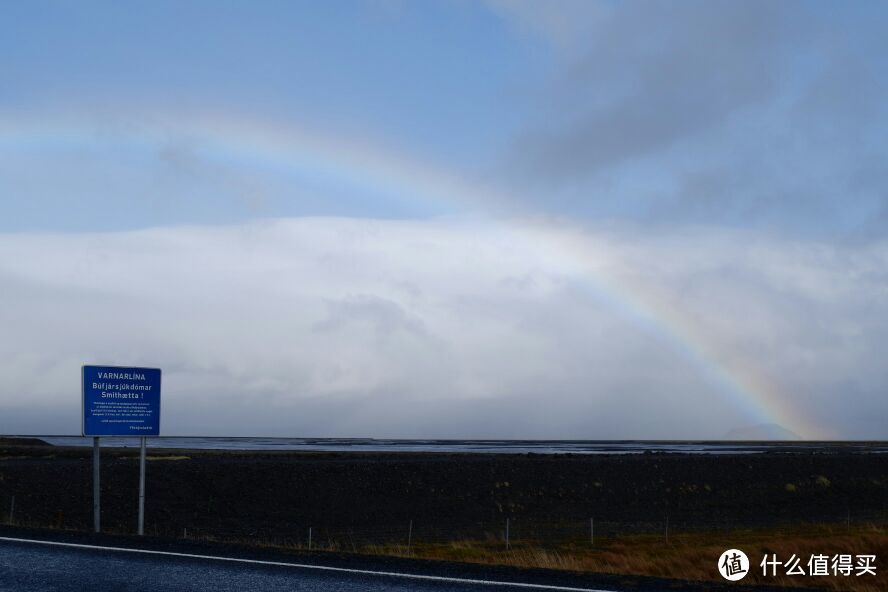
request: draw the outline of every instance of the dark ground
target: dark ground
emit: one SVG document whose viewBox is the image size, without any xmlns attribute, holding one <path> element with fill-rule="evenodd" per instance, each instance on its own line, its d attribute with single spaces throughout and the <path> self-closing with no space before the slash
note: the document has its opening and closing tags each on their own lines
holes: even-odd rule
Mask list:
<svg viewBox="0 0 888 592">
<path fill-rule="evenodd" d="M 668 519 L 670 529 L 735 528 L 816 522 L 883 521 L 888 514 L 888 455 L 847 452 L 839 446 L 817 452 L 726 455 L 645 454 L 641 455 L 509 455 L 410 453 L 285 453 L 149 450 L 146 502 L 146 532 L 164 535 L 189 533 L 227 538 L 303 541 L 311 525 L 316 545 L 335 534 L 341 545 L 401 540 L 413 520 L 413 541 L 431 541 L 484 536 L 501 537 L 505 519 L 510 517 L 512 538 L 587 537 L 589 518 L 594 516 L 598 535 L 661 531 Z M 0 521 L 7 517 L 11 500 L 15 496 L 15 521 L 19 524 L 89 530 L 92 524 L 92 449 L 43 446 L 0 439 Z M 124 533 L 135 531 L 138 488 L 138 449 L 102 449 L 102 517 L 104 529 Z"/>
</svg>

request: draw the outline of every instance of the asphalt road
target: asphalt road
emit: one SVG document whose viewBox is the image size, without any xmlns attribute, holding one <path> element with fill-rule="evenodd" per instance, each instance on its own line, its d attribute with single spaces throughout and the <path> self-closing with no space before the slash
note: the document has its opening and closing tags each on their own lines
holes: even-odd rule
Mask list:
<svg viewBox="0 0 888 592">
<path fill-rule="evenodd" d="M 202 591 L 215 592 L 252 590 L 271 591 L 417 591 L 462 592 L 466 591 L 517 592 L 761 592 L 767 590 L 784 592 L 784 588 L 746 586 L 736 582 L 695 582 L 635 576 L 584 574 L 547 570 L 430 561 L 412 558 L 385 557 L 324 552 L 290 552 L 247 545 L 203 541 L 34 529 L 0 525 L 0 592 L 69 591 Z"/>
<path fill-rule="evenodd" d="M 229 557 L 218 557 L 153 550 L 139 550 L 61 543 L 24 542 L 0 538 L 0 592 L 109 590 L 133 592 L 140 591 L 210 591 L 214 592 L 251 590 L 274 591 L 317 591 L 370 592 L 409 591 L 463 592 L 483 590 L 578 590 L 582 588 L 488 581 L 461 580 L 457 578 L 385 572 L 374 573 L 370 570 L 245 559 Z"/>
</svg>

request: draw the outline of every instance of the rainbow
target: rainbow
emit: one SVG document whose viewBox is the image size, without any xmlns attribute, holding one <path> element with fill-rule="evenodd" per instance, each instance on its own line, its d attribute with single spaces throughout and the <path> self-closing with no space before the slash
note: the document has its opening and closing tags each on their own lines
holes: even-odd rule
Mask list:
<svg viewBox="0 0 888 592">
<path fill-rule="evenodd" d="M 154 152 L 183 139 L 200 159 L 333 181 L 337 184 L 382 194 L 405 204 L 422 204 L 428 216 L 464 210 L 494 214 L 506 211 L 506 206 L 516 201 L 494 189 L 473 184 L 374 145 L 294 126 L 273 125 L 248 119 L 210 113 L 191 116 L 178 118 L 146 116 L 139 125 L 102 126 L 85 123 L 82 118 L 29 120 L 0 118 L 0 151 L 72 147 L 83 148 L 123 145 Z M 693 318 L 649 285 L 608 272 L 596 257 L 595 243 L 581 232 L 524 220 L 510 223 L 510 229 L 518 228 L 521 237 L 582 274 L 587 286 L 597 297 L 647 331 L 659 336 L 701 372 L 726 400 L 726 413 L 740 413 L 750 423 L 778 423 L 807 438 L 834 437 L 801 409 L 788 405 L 789 398 L 758 367 L 719 348 Z"/>
</svg>

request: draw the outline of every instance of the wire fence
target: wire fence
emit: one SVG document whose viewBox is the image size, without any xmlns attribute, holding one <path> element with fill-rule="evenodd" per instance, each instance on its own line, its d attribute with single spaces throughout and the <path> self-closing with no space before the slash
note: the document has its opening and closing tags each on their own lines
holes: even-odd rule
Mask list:
<svg viewBox="0 0 888 592">
<path fill-rule="evenodd" d="M 550 523 L 509 518 L 498 521 L 459 526 L 453 525 L 418 524 L 413 521 L 387 527 L 325 527 L 301 526 L 284 533 L 279 529 L 245 529 L 183 528 L 181 533 L 168 533 L 178 536 L 229 539 L 252 539 L 277 542 L 282 545 L 309 548 L 355 549 L 375 545 L 399 544 L 404 546 L 430 544 L 448 544 L 472 541 L 509 548 L 520 545 L 530 545 L 538 547 L 590 546 L 620 537 L 643 535 L 665 539 L 690 533 L 713 532 L 730 532 L 767 527 L 770 531 L 793 530 L 802 527 L 830 527 L 840 532 L 845 529 L 849 531 L 875 524 L 888 524 L 888 518 L 880 514 L 843 522 L 829 520 L 763 525 L 735 524 L 730 526 L 714 522 L 709 524 L 673 522 L 667 518 L 659 521 L 639 522 L 623 522 L 594 520 Z"/>
<path fill-rule="evenodd" d="M 593 547 L 621 537 L 640 536 L 658 537 L 665 541 L 681 535 L 705 532 L 735 533 L 742 530 L 767 528 L 770 532 L 791 531 L 807 527 L 829 528 L 836 532 L 862 532 L 874 525 L 888 525 L 888 511 L 852 511 L 846 507 L 822 512 L 806 520 L 743 519 L 717 519 L 685 514 L 665 515 L 647 520 L 610 520 L 606 517 L 568 518 L 509 516 L 472 522 L 403 520 L 380 524 L 358 524 L 349 526 L 279 520 L 275 524 L 255 527 L 247 521 L 241 526 L 226 524 L 207 524 L 206 520 L 190 520 L 163 516 L 153 520 L 149 512 L 145 528 L 146 534 L 163 537 L 233 541 L 315 550 L 358 551 L 379 546 L 407 554 L 419 546 L 464 544 L 469 543 L 504 549 L 532 546 L 536 548 Z M 62 511 L 52 511 L 41 505 L 32 505 L 30 497 L 0 491 L 0 524 L 89 531 L 91 523 L 82 515 L 68 520 Z M 136 527 L 118 522 L 104 523 L 106 532 L 133 533 Z"/>
</svg>

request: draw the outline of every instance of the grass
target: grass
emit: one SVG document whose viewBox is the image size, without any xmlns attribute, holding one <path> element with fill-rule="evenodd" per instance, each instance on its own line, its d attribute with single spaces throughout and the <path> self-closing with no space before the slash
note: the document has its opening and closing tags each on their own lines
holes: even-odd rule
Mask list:
<svg viewBox="0 0 888 592">
<path fill-rule="evenodd" d="M 661 534 L 640 534 L 596 539 L 594 547 L 587 541 L 576 540 L 554 545 L 527 540 L 515 542 L 511 549 L 505 549 L 502 541 L 496 537 L 436 543 L 417 541 L 408 549 L 406 544 L 356 544 L 350 537 L 316 540 L 311 550 L 319 552 L 340 552 L 418 558 L 431 560 L 561 570 L 573 572 L 601 573 L 726 583 L 717 572 L 718 557 L 728 548 L 742 549 L 750 559 L 750 573 L 741 583 L 748 585 L 761 584 L 853 592 L 874 592 L 888 590 L 888 567 L 884 564 L 888 553 L 888 525 L 876 523 L 804 525 L 789 527 L 670 533 L 668 540 Z M 795 553 L 805 568 L 809 557 L 818 554 L 876 555 L 876 576 L 763 576 L 759 562 L 766 555 L 776 554 L 778 560 L 786 561 Z M 188 538 L 211 541 L 236 543 L 288 550 L 306 551 L 306 545 L 276 540 L 260 540 L 256 538 L 221 537 L 188 529 Z M 23 523 L 17 520 L 16 525 L 47 528 L 46 524 Z"/>
<path fill-rule="evenodd" d="M 662 535 L 634 535 L 597 541 L 595 546 L 577 542 L 553 546 L 544 546 L 530 542 L 517 543 L 511 550 L 504 549 L 501 542 L 464 540 L 443 544 L 417 544 L 411 548 L 409 556 L 426 559 L 588 572 L 724 582 L 718 572 L 716 565 L 722 552 L 729 548 L 739 548 L 749 556 L 751 564 L 750 574 L 743 580 L 743 584 L 763 584 L 859 592 L 874 592 L 888 589 L 888 575 L 884 561 L 888 554 L 888 530 L 883 524 L 854 525 L 852 531 L 845 525 L 807 526 L 788 529 L 755 529 L 727 532 L 703 532 L 671 534 L 667 542 Z M 765 555 L 776 554 L 778 560 L 786 561 L 795 553 L 805 568 L 810 555 L 863 554 L 876 554 L 876 576 L 763 576 L 759 563 Z M 405 545 L 370 545 L 359 550 L 364 553 L 407 556 Z"/>
</svg>

